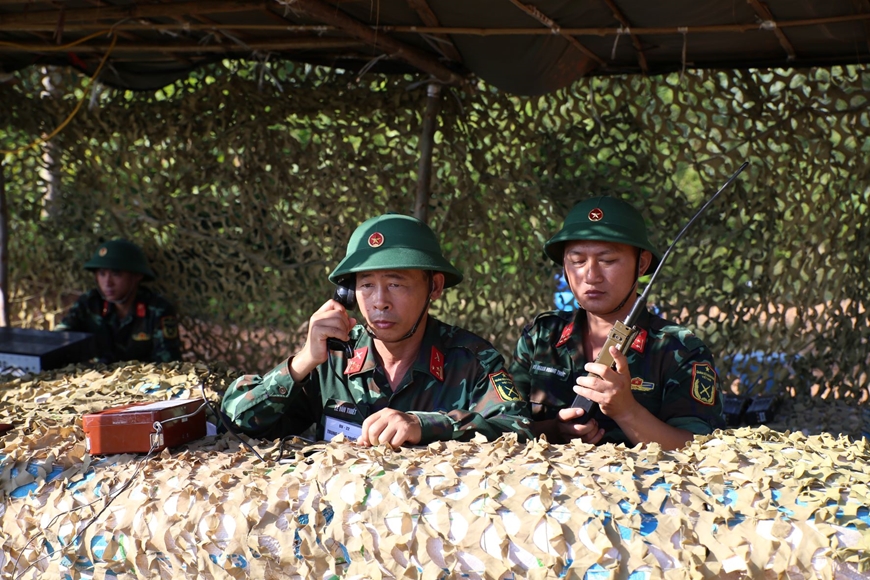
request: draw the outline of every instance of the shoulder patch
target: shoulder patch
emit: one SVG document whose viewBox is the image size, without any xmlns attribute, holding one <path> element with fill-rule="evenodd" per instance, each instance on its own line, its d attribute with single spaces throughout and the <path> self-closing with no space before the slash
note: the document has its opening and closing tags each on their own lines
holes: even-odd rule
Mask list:
<svg viewBox="0 0 870 580">
<path fill-rule="evenodd" d="M 692 398 L 704 405 L 711 406 L 715 403 L 717 380 L 716 372 L 710 363 L 705 362 L 703 363 L 693 363 L 692 370 L 692 387 L 691 394 Z"/>
<path fill-rule="evenodd" d="M 490 373 L 488 377 L 495 391 L 503 401 L 518 401 L 522 400 L 514 384 L 512 377 L 504 369 L 495 373 Z"/>
<path fill-rule="evenodd" d="M 176 317 L 173 314 L 168 316 L 164 316 L 160 318 L 161 327 L 163 332 L 164 338 L 172 340 L 178 338 L 178 326 Z"/>
</svg>

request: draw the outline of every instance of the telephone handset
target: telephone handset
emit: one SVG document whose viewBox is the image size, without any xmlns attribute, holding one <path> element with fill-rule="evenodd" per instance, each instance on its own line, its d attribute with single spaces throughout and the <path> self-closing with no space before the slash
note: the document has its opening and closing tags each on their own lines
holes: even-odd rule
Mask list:
<svg viewBox="0 0 870 580">
<path fill-rule="evenodd" d="M 355 274 L 339 280 L 334 293 L 333 299 L 348 310 L 355 309 L 356 305 L 355 290 Z M 348 359 L 352 358 L 354 354 L 353 350 L 349 343 L 335 338 L 327 338 L 327 348 L 330 350 L 343 351 Z"/>
</svg>

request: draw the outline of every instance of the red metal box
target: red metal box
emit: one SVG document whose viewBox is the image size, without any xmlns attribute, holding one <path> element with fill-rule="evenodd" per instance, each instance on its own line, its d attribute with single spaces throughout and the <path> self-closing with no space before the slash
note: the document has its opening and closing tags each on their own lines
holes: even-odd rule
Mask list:
<svg viewBox="0 0 870 580">
<path fill-rule="evenodd" d="M 156 452 L 168 447 L 178 446 L 206 435 L 204 400 L 200 399 L 183 399 L 133 404 L 84 415 L 82 422 L 88 451 L 92 454 L 101 455 L 124 453 L 146 453 L 153 449 Z"/>
</svg>

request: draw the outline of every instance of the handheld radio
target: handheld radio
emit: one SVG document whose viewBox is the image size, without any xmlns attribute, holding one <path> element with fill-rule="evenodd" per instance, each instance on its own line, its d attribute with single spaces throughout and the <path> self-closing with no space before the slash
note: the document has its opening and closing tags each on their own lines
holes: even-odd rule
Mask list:
<svg viewBox="0 0 870 580">
<path fill-rule="evenodd" d="M 678 241 L 697 218 L 707 209 L 720 193 L 725 190 L 748 165 L 745 161 L 738 169 L 714 195 L 709 199 L 682 229 L 667 249 L 643 292 L 624 321 L 617 321 L 611 330 L 600 352 L 594 362 L 606 365 L 615 368 L 615 361 L 609 351 L 611 346 L 615 346 L 619 352 L 624 353 L 628 347 L 633 343 L 640 330 L 635 324 L 640 314 L 646 307 L 649 292 L 665 261 Z M 598 414 L 599 404 L 577 394 L 570 407 L 575 408 L 583 408 L 585 412 L 576 422 L 584 425 Z M 593 373 L 588 374 L 600 378 Z"/>
</svg>

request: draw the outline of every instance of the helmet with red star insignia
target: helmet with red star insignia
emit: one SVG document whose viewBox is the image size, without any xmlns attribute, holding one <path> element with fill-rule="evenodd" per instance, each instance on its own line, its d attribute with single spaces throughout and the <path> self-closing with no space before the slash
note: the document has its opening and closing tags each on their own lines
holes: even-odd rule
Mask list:
<svg viewBox="0 0 870 580">
<path fill-rule="evenodd" d="M 347 275 L 366 271 L 400 269 L 416 269 L 443 273 L 445 277 L 445 288 L 454 286 L 462 280 L 463 276 L 443 255 L 437 237 L 430 227 L 416 218 L 399 214 L 390 213 L 367 220 L 356 229 L 348 242 L 346 255 L 329 277 L 334 284 L 341 285 L 352 278 Z"/>
<path fill-rule="evenodd" d="M 140 247 L 134 243 L 124 239 L 116 239 L 102 243 L 94 253 L 90 260 L 83 265 L 85 269 L 91 271 L 103 269 L 124 271 L 143 274 L 143 281 L 149 281 L 154 280 L 156 276 L 149 266 L 144 253 Z"/>
<path fill-rule="evenodd" d="M 654 271 L 662 255 L 650 241 L 643 217 L 634 207 L 622 200 L 612 197 L 603 196 L 588 199 L 574 206 L 569 213 L 560 231 L 546 242 L 544 249 L 549 258 L 559 266 L 563 266 L 565 242 L 586 240 L 622 243 L 648 251 L 653 255 L 648 271 Z"/>
</svg>

